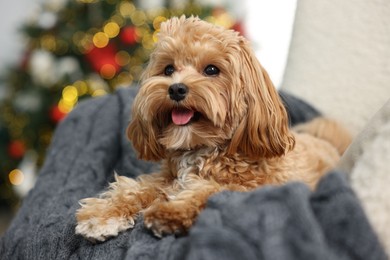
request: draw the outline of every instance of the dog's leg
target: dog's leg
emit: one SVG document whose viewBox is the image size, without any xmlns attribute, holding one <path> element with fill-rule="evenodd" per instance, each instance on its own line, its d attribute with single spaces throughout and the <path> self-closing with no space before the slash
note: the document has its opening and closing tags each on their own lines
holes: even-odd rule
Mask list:
<svg viewBox="0 0 390 260">
<path fill-rule="evenodd" d="M 224 188 L 214 182 L 203 180 L 198 180 L 195 182 L 186 186 L 185 189 L 177 193 L 177 195 L 170 199 L 170 201 L 154 203 L 151 207 L 144 212 L 144 222 L 146 227 L 152 230 L 155 235 L 159 237 L 170 234 L 174 234 L 178 235 L 186 233 L 195 221 L 201 210 L 205 207 L 207 200 L 211 195 L 220 191 Z"/>
<path fill-rule="evenodd" d="M 170 179 L 160 174 L 142 175 L 136 180 L 122 176 L 116 176 L 116 181 L 110 184 L 109 190 L 100 195 L 98 198 L 89 198 L 79 201 L 82 207 L 77 211 L 76 216 L 77 220 L 76 233 L 82 235 L 86 238 L 92 241 L 103 241 L 110 237 L 118 235 L 119 232 L 126 230 L 134 226 L 134 220 L 136 216 L 142 209 L 146 208 L 154 201 L 160 199 L 164 200 L 165 195 L 160 188 L 167 184 Z"/>
<path fill-rule="evenodd" d="M 328 142 L 336 148 L 341 156 L 352 142 L 352 136 L 345 126 L 335 120 L 323 117 L 318 117 L 306 123 L 299 124 L 292 129 L 299 133 L 306 133 L 318 138 L 324 140 Z"/>
</svg>

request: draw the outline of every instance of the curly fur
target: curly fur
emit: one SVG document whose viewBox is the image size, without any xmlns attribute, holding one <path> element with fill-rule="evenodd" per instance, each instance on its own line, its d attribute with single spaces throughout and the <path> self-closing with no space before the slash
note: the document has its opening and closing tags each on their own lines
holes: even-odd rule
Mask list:
<svg viewBox="0 0 390 260">
<path fill-rule="evenodd" d="M 76 232 L 91 240 L 104 240 L 132 227 L 137 214 L 143 212 L 145 225 L 157 235 L 186 233 L 204 207 L 209 196 L 223 190 L 248 191 L 267 184 L 278 185 L 291 181 L 303 181 L 313 188 L 322 175 L 335 166 L 345 145 L 338 152 L 334 145 L 338 143 L 341 136 L 348 137 L 347 132 L 339 125 L 328 119 L 317 119 L 317 123 L 299 126 L 300 134 L 289 129 L 287 113 L 268 75 L 255 57 L 248 41 L 236 32 L 212 25 L 193 17 L 173 18 L 162 24 L 158 42 L 143 76 L 142 85 L 133 105 L 132 118 L 127 133 L 141 159 L 158 161 L 162 160 L 161 172 L 148 175 L 143 175 L 134 180 L 119 175 L 109 189 L 98 198 L 83 199 L 78 211 Z M 183 125 L 174 124 L 171 111 L 178 108 L 195 113 L 191 121 Z M 176 101 L 168 94 L 170 86 L 180 83 L 189 89 L 184 99 Z M 204 70 L 210 64 L 220 69 L 217 75 L 207 75 Z M 326 132 L 329 125 L 336 130 L 323 139 L 317 138 L 315 133 Z M 168 65 L 174 66 L 174 73 L 167 75 L 164 71 Z"/>
</svg>

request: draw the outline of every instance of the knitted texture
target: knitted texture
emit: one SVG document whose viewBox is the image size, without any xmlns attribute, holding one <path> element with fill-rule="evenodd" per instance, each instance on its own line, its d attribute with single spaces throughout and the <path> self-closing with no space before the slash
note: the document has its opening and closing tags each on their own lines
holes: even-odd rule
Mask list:
<svg viewBox="0 0 390 260">
<path fill-rule="evenodd" d="M 114 171 L 121 175 L 133 177 L 159 169 L 158 165 L 139 161 L 125 134 L 135 89 L 123 89 L 114 94 L 80 104 L 58 127 L 44 165 L 40 172 L 36 185 L 24 200 L 19 212 L 9 228 L 0 241 L 0 259 L 7 259 L 269 259 L 386 259 L 375 235 L 368 223 L 357 199 L 340 173 L 329 174 L 322 180 L 317 191 L 312 194 L 304 184 L 292 183 L 278 187 L 267 186 L 248 193 L 223 192 L 212 197 L 189 234 L 183 237 L 168 236 L 161 239 L 154 237 L 151 232 L 144 228 L 141 216 L 137 221 L 135 227 L 103 243 L 94 244 L 75 234 L 76 219 L 75 214 L 80 199 L 93 196 L 104 190 L 113 178 Z M 298 99 L 291 98 L 286 101 L 295 104 L 286 104 L 289 109 L 290 118 L 305 120 L 304 111 L 308 112 L 310 119 L 316 112 Z M 294 116 L 294 106 L 300 114 Z M 298 108 L 304 106 L 304 110 Z"/>
</svg>

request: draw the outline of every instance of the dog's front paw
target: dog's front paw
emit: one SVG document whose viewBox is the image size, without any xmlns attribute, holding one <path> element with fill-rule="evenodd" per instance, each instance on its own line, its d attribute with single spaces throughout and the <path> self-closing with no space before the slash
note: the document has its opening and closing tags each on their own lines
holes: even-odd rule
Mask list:
<svg viewBox="0 0 390 260">
<path fill-rule="evenodd" d="M 129 229 L 134 227 L 134 218 L 114 217 L 108 218 L 106 219 L 98 217 L 92 217 L 88 219 L 78 221 L 76 228 L 76 233 L 83 236 L 92 242 L 100 241 L 101 242 L 106 240 L 111 237 L 117 236 L 119 232 Z"/>
<path fill-rule="evenodd" d="M 197 215 L 196 209 L 187 206 L 183 206 L 173 202 L 166 202 L 154 206 L 150 208 L 144 212 L 144 222 L 145 226 L 153 232 L 155 236 L 160 237 L 171 234 L 178 235 L 183 235 L 187 233 L 189 229 L 192 225 Z"/>
<path fill-rule="evenodd" d="M 94 242 L 99 241 L 104 241 L 109 238 L 115 236 L 120 232 L 134 227 L 134 218 L 135 214 L 130 214 L 122 208 L 117 207 L 108 200 L 99 198 L 88 198 L 80 201 L 81 208 L 77 210 L 76 214 L 77 224 L 75 231 L 87 239 Z"/>
</svg>

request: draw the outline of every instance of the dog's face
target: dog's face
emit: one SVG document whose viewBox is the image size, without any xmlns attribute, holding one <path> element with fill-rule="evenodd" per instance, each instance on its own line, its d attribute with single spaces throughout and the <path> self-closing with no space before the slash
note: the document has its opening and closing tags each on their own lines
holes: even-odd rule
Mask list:
<svg viewBox="0 0 390 260">
<path fill-rule="evenodd" d="M 288 130 L 288 122 L 286 112 L 268 76 L 254 56 L 246 40 L 236 32 L 218 27 L 192 17 L 187 19 L 182 18 L 173 18 L 162 24 L 158 42 L 143 76 L 142 85 L 133 105 L 132 120 L 128 129 L 128 136 L 143 159 L 152 160 L 163 159 L 169 150 L 186 150 L 204 147 L 226 147 L 230 153 L 242 153 L 251 158 L 279 156 L 283 154 L 294 145 L 294 140 Z"/>
</svg>

